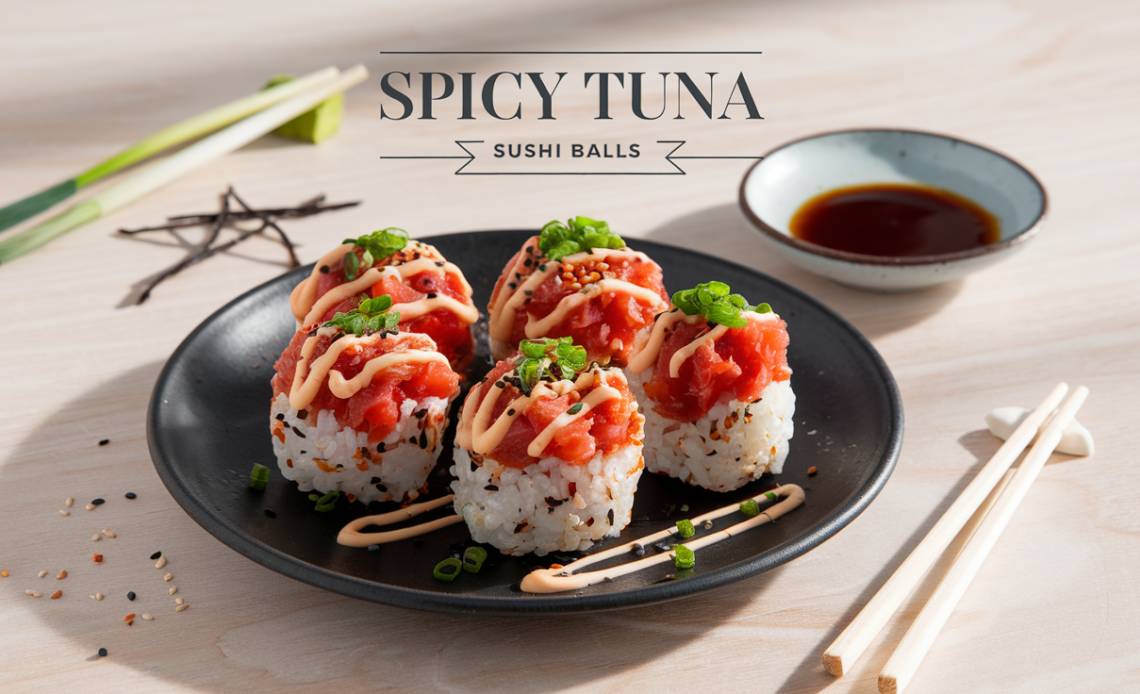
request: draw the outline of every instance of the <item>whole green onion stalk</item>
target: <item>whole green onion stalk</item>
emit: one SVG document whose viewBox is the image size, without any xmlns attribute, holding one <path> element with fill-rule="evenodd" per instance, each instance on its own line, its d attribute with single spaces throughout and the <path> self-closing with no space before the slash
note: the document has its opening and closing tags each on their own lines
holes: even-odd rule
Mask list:
<svg viewBox="0 0 1140 694">
<path fill-rule="evenodd" d="M 176 145 L 183 143 L 224 127 L 330 79 L 337 74 L 337 70 L 331 67 L 294 80 L 281 80 L 263 91 L 212 109 L 170 126 L 138 142 L 125 150 L 70 179 L 0 209 L 0 232 L 50 208 L 75 194 L 79 190 L 114 173 Z"/>
<path fill-rule="evenodd" d="M 30 252 L 67 232 L 110 213 L 167 184 L 194 168 L 241 147 L 310 110 L 329 98 L 346 90 L 365 80 L 369 73 L 363 65 L 358 65 L 342 73 L 323 74 L 321 81 L 312 84 L 311 88 L 261 110 L 201 140 L 139 172 L 122 182 L 46 221 L 13 237 L 0 242 L 0 264 L 9 262 Z M 295 80 L 277 87 L 285 88 L 302 81 Z"/>
</svg>

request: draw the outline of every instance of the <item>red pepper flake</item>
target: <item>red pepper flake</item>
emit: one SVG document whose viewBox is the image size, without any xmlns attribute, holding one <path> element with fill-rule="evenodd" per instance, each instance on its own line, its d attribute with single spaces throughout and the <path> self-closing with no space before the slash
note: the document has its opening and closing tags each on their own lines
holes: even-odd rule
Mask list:
<svg viewBox="0 0 1140 694">
<path fill-rule="evenodd" d="M 57 580 L 60 580 L 67 577 L 68 574 L 67 574 L 66 570 L 61 570 L 61 572 L 57 576 Z"/>
<path fill-rule="evenodd" d="M 133 624 L 133 620 L 137 614 L 133 613 L 129 613 L 124 619 L 128 626 L 132 624 Z"/>
<path fill-rule="evenodd" d="M 2 570 L 4 571 L 0 571 L 0 577 L 9 577 L 9 572 L 6 570 Z"/>
<path fill-rule="evenodd" d="M 50 599 L 57 599 L 61 597 L 62 595 L 62 590 L 58 590 L 53 594 L 51 595 Z"/>
<path fill-rule="evenodd" d="M 103 555 L 98 553 L 94 553 L 96 554 L 93 554 L 93 561 L 96 563 L 102 563 L 103 561 Z"/>
<path fill-rule="evenodd" d="M 807 473 L 808 476 L 815 476 L 817 472 L 817 470 L 816 466 L 812 466 L 808 468 Z"/>
</svg>

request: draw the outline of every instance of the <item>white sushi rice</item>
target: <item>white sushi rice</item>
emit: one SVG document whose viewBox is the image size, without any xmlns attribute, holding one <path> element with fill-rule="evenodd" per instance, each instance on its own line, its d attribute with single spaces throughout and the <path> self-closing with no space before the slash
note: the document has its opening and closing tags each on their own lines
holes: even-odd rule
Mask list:
<svg viewBox="0 0 1140 694">
<path fill-rule="evenodd" d="M 653 402 L 645 395 L 644 384 L 652 379 L 653 367 L 639 374 L 626 373 L 631 390 L 641 405 L 645 420 L 645 465 L 650 472 L 668 475 L 689 484 L 716 491 L 732 491 L 768 472 L 779 475 L 787 455 L 794 428 L 795 395 L 788 380 L 771 382 L 755 402 L 743 402 L 729 398 L 727 394 L 702 418 L 694 422 L 680 422 L 664 417 L 653 410 Z"/>
<path fill-rule="evenodd" d="M 365 503 L 372 501 L 411 501 L 419 496 L 441 452 L 441 440 L 448 421 L 449 400 L 432 397 L 420 401 L 406 399 L 401 405 L 397 426 L 383 441 L 383 453 L 376 444 L 370 444 L 367 433 L 341 427 L 330 409 L 308 414 L 305 420 L 300 419 L 297 411 L 290 406 L 287 395 L 282 393 L 273 401 L 271 412 L 272 443 L 282 475 L 298 483 L 299 490 L 326 493 L 336 490 L 348 494 Z"/>
<path fill-rule="evenodd" d="M 524 469 L 506 467 L 487 457 L 475 456 L 482 464 L 475 463 L 465 449 L 457 446 L 452 474 L 458 479 L 452 483 L 455 510 L 464 517 L 473 540 L 498 547 L 504 554 L 520 555 L 532 552 L 540 556 L 556 551 L 578 551 L 586 549 L 605 536 L 616 536 L 629 524 L 637 483 L 643 469 L 642 448 L 639 441 L 605 456 L 599 451 L 587 464 L 573 465 L 555 457 L 546 458 Z"/>
</svg>

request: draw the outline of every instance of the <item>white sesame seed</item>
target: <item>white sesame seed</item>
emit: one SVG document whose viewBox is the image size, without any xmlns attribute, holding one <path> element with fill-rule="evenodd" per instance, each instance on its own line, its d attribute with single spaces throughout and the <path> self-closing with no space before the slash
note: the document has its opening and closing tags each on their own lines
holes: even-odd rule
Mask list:
<svg viewBox="0 0 1140 694">
<path fill-rule="evenodd" d="M 86 510 L 90 511 L 95 509 L 95 505 L 90 503 L 86 505 Z"/>
<path fill-rule="evenodd" d="M 101 539 L 101 535 L 98 534 L 94 534 L 92 537 L 92 541 L 98 541 Z"/>
<path fill-rule="evenodd" d="M 180 597 L 179 597 L 175 599 L 176 605 L 181 605 L 185 603 L 184 599 Z"/>
<path fill-rule="evenodd" d="M 105 536 L 109 538 L 114 538 L 116 537 L 116 533 L 108 529 L 105 529 L 102 531 Z"/>
<path fill-rule="evenodd" d="M 66 507 L 71 507 L 74 503 L 74 498 L 70 497 L 68 497 L 65 502 Z"/>
<path fill-rule="evenodd" d="M 164 581 L 168 582 L 172 580 L 174 578 L 173 577 L 172 573 L 167 573 L 164 577 Z"/>
<path fill-rule="evenodd" d="M 70 515 L 68 511 L 60 509 L 59 514 L 62 516 L 68 516 Z"/>
<path fill-rule="evenodd" d="M 31 595 L 36 598 L 42 597 L 42 594 L 39 592 L 38 591 L 34 591 Z"/>
<path fill-rule="evenodd" d="M 26 595 L 33 595 L 35 591 L 34 591 L 31 589 L 27 589 L 25 592 Z"/>
<path fill-rule="evenodd" d="M 146 621 L 152 621 L 155 619 L 154 618 L 151 614 L 147 613 L 143 613 L 141 616 L 142 619 Z"/>
<path fill-rule="evenodd" d="M 98 601 L 100 601 L 104 599 L 104 595 L 100 593 L 96 593 L 94 598 Z"/>
<path fill-rule="evenodd" d="M 167 561 L 165 556 L 159 558 L 155 565 L 155 569 L 161 569 L 166 565 Z"/>
<path fill-rule="evenodd" d="M 41 570 L 38 574 L 38 578 L 42 578 L 47 575 L 48 572 L 45 570 Z"/>
<path fill-rule="evenodd" d="M 177 586 L 173 586 L 169 589 L 168 593 L 169 595 L 173 595 L 178 592 L 178 590 Z"/>
<path fill-rule="evenodd" d="M 89 598 L 94 599 L 92 600 L 96 599 L 96 597 L 95 595 L 89 595 Z"/>
<path fill-rule="evenodd" d="M 189 605 L 185 603 L 179 605 L 175 608 L 177 613 L 185 610 L 188 609 Z"/>
</svg>

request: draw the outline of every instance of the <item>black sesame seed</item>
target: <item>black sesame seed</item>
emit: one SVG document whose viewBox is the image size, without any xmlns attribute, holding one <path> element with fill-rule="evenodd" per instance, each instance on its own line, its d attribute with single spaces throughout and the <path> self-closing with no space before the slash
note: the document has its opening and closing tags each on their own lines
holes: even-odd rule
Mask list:
<svg viewBox="0 0 1140 694">
<path fill-rule="evenodd" d="M 105 446 L 109 444 L 111 440 L 107 439 L 104 439 L 99 441 L 98 445 L 101 446 Z"/>
<path fill-rule="evenodd" d="M 565 501 L 561 499 L 556 499 L 553 497 L 546 497 L 544 500 L 547 505 L 551 507 L 555 507 L 560 505 Z"/>
<path fill-rule="evenodd" d="M 150 557 L 151 560 L 156 560 L 160 558 L 163 552 L 160 551 L 153 553 Z"/>
<path fill-rule="evenodd" d="M 133 499 L 138 498 L 136 494 L 132 492 L 129 492 L 125 494 L 125 498 L 129 499 Z"/>
<path fill-rule="evenodd" d="M 514 289 L 517 287 L 517 284 L 513 282 L 509 283 L 508 282 L 508 287 L 513 290 Z"/>
<path fill-rule="evenodd" d="M 528 296 L 532 296 L 533 295 L 533 291 L 531 290 L 524 290 L 524 295 Z"/>
<path fill-rule="evenodd" d="M 533 265 L 533 261 L 529 258 L 528 258 L 524 260 L 524 266 L 529 267 Z"/>
<path fill-rule="evenodd" d="M 415 436 L 413 436 L 409 438 L 409 443 L 416 444 L 417 442 L 417 440 Z"/>
<path fill-rule="evenodd" d="M 478 469 L 478 465 L 472 460 L 470 464 L 471 466 L 471 471 L 475 473 Z"/>
<path fill-rule="evenodd" d="M 374 552 L 379 551 L 380 547 L 377 543 L 376 545 L 371 545 L 367 548 L 369 552 Z"/>
<path fill-rule="evenodd" d="M 383 492 L 387 492 L 387 489 L 385 485 L 381 483 L 377 483 L 376 485 L 375 483 L 375 488 L 379 491 Z"/>
<path fill-rule="evenodd" d="M 608 524 L 612 526 L 614 522 L 615 515 L 612 507 L 608 512 L 607 520 Z"/>
<path fill-rule="evenodd" d="M 523 522 L 518 524 L 515 529 L 514 532 L 516 534 L 522 532 L 527 526 L 527 522 Z"/>
<path fill-rule="evenodd" d="M 302 420 L 307 419 L 308 414 L 306 409 L 302 409 L 297 412 L 297 417 Z"/>
<path fill-rule="evenodd" d="M 323 274 L 328 274 L 330 271 L 330 267 L 327 265 L 324 265 L 320 266 L 319 271 Z"/>
<path fill-rule="evenodd" d="M 428 293 L 427 296 L 428 299 L 432 299 L 437 298 L 437 294 L 435 293 Z"/>
<path fill-rule="evenodd" d="M 106 648 L 100 648 L 98 651 L 98 655 L 101 657 L 105 657 L 109 654 Z"/>
<path fill-rule="evenodd" d="M 276 415 L 277 422 L 278 421 L 282 421 L 285 419 L 285 415 L 282 413 L 280 413 Z"/>
<path fill-rule="evenodd" d="M 427 440 L 426 431 L 421 433 L 418 444 L 421 449 L 427 449 Z"/>
<path fill-rule="evenodd" d="M 276 518 L 276 513 L 272 509 L 266 508 L 265 510 L 264 508 L 264 513 L 268 518 L 272 519 Z"/>
<path fill-rule="evenodd" d="M 127 597 L 129 601 L 134 601 L 136 598 L 136 594 L 132 591 L 127 593 Z"/>
<path fill-rule="evenodd" d="M 91 501 L 92 504 L 97 506 L 102 504 L 105 503 L 105 500 L 101 498 L 97 498 Z"/>
<path fill-rule="evenodd" d="M 512 408 L 507 410 L 507 416 L 512 416 L 515 414 L 515 410 Z"/>
<path fill-rule="evenodd" d="M 484 487 L 485 490 L 490 491 L 498 491 L 499 489 L 497 486 L 492 484 L 489 484 Z"/>
<path fill-rule="evenodd" d="M 547 265 L 543 264 L 538 267 L 538 268 L 540 272 L 546 272 L 546 266 Z"/>
<path fill-rule="evenodd" d="M 381 453 L 385 452 L 385 445 L 382 441 L 381 443 L 377 444 L 377 453 Z"/>
<path fill-rule="evenodd" d="M 373 485 L 381 483 L 381 478 L 377 476 L 373 476 L 370 481 L 370 484 L 374 484 Z"/>
<path fill-rule="evenodd" d="M 506 387 L 506 383 L 504 381 L 500 380 L 496 381 L 494 385 L 499 388 L 502 389 Z"/>
<path fill-rule="evenodd" d="M 304 433 L 299 430 L 296 426 L 291 426 L 292 430 L 298 437 L 303 438 L 307 438 Z"/>
</svg>

